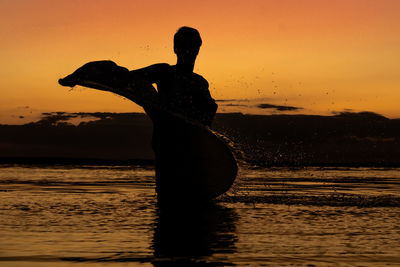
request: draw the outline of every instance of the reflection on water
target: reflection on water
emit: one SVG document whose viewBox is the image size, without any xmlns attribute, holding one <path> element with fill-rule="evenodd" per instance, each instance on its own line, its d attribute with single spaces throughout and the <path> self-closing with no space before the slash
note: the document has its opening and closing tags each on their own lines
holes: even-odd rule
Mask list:
<svg viewBox="0 0 400 267">
<path fill-rule="evenodd" d="M 235 231 L 235 223 L 237 216 L 233 209 L 214 204 L 208 206 L 195 209 L 179 208 L 170 209 L 158 208 L 157 217 L 157 221 L 154 233 L 153 246 L 155 259 L 153 263 L 155 267 L 168 265 L 181 266 L 195 265 L 208 266 L 206 265 L 214 266 L 215 264 L 226 265 L 230 258 L 226 257 L 218 257 L 218 254 L 232 254 L 236 252 L 235 243 L 237 239 Z M 214 255 L 214 261 L 210 261 L 206 258 Z"/>
<path fill-rule="evenodd" d="M 0 166 L 0 266 L 66 266 L 95 265 L 118 266 L 186 266 L 190 265 L 213 266 L 236 265 L 240 266 L 277 265 L 352 265 L 373 266 L 400 263 L 400 169 L 346 168 L 306 168 L 298 169 L 278 168 L 274 169 L 242 168 L 240 176 L 232 190 L 214 204 L 206 208 L 192 207 L 177 207 L 168 210 L 158 207 L 154 190 L 154 169 L 141 167 L 63 166 Z"/>
</svg>

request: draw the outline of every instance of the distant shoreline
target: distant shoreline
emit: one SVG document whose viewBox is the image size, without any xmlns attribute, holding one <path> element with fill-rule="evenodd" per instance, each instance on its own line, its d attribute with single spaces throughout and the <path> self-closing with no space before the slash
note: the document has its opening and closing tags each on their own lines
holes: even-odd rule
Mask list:
<svg viewBox="0 0 400 267">
<path fill-rule="evenodd" d="M 0 157 L 0 165 L 68 165 L 73 165 L 82 166 L 86 165 L 101 166 L 154 166 L 155 161 L 150 159 L 135 159 L 121 160 L 109 159 L 87 158 L 79 158 L 35 157 L 30 158 L 28 157 Z M 270 164 L 257 162 L 247 161 L 246 163 L 255 168 L 282 167 L 296 168 L 309 167 L 352 167 L 356 168 L 361 167 L 383 167 L 400 168 L 400 162 L 347 162 L 311 163 L 304 162 L 301 164 L 295 164 L 292 162 L 283 162 L 277 163 L 275 162 Z"/>
<path fill-rule="evenodd" d="M 375 113 L 364 112 L 360 113 L 345 113 L 334 116 L 277 115 L 263 116 L 236 114 L 217 114 L 211 129 L 224 137 L 237 157 L 250 167 L 270 167 L 281 166 L 298 168 L 310 166 L 374 167 L 400 167 L 400 119 L 388 119 Z M 78 114 L 52 113 L 36 123 L 17 126 L 0 125 L 0 164 L 53 165 L 106 165 L 111 166 L 154 165 L 154 154 L 151 148 L 153 127 L 150 119 L 145 114 L 131 113 L 116 114 L 108 113 L 81 113 L 82 116 L 93 116 L 99 119 L 74 125 L 66 123 L 67 119 Z"/>
</svg>

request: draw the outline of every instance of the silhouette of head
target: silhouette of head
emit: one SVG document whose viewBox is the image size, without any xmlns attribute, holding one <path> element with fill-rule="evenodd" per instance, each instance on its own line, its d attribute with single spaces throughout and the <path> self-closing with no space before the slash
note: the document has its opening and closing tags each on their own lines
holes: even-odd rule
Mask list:
<svg viewBox="0 0 400 267">
<path fill-rule="evenodd" d="M 199 33 L 196 29 L 184 26 L 178 29 L 178 30 L 174 36 L 174 51 L 178 58 L 178 62 L 182 62 L 184 64 L 193 64 L 198 54 L 200 47 L 202 44 L 202 40 Z"/>
</svg>

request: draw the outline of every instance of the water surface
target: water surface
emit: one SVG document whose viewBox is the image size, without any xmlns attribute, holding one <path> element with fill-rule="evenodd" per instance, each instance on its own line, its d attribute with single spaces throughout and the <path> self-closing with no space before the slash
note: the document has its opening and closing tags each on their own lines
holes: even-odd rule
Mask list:
<svg viewBox="0 0 400 267">
<path fill-rule="evenodd" d="M 264 265 L 327 266 L 337 265 L 356 266 L 400 265 L 400 168 L 254 168 L 247 166 L 241 166 L 239 178 L 230 192 L 205 209 L 178 208 L 167 213 L 157 208 L 153 168 L 140 166 L 40 166 L 2 165 L 0 171 L 0 266 L 84 266 L 98 265 L 111 266 L 186 266 L 190 265 L 213 266 L 260 266 Z"/>
</svg>

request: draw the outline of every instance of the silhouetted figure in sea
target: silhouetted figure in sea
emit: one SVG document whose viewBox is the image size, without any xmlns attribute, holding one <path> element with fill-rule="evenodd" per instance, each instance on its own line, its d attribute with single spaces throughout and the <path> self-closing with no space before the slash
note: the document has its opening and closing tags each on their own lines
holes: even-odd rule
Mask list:
<svg viewBox="0 0 400 267">
<path fill-rule="evenodd" d="M 153 83 L 157 84 L 158 93 L 160 104 L 163 108 L 174 113 L 180 114 L 192 121 L 198 122 L 204 125 L 210 126 L 217 109 L 217 105 L 211 96 L 208 87 L 208 82 L 201 76 L 193 72 L 195 61 L 200 49 L 202 42 L 199 32 L 195 29 L 187 27 L 181 27 L 174 36 L 174 51 L 177 56 L 177 64 L 173 66 L 165 63 L 152 65 L 142 69 L 131 71 L 133 80 L 141 79 Z M 181 123 L 174 117 L 167 113 L 156 110 L 145 108 L 146 112 L 153 119 L 154 127 L 152 146 L 156 160 L 156 181 L 158 197 L 170 200 L 175 197 L 179 197 L 181 202 L 185 199 L 194 197 L 195 191 L 190 191 L 184 192 L 183 184 L 187 189 L 187 183 L 190 182 L 190 169 L 181 172 L 187 165 L 185 156 L 187 147 L 185 142 L 188 137 L 187 132 L 179 131 Z M 194 184 L 190 187 L 195 188 L 202 185 L 198 184 Z"/>
<path fill-rule="evenodd" d="M 201 151 L 201 149 L 193 149 L 203 144 L 196 144 L 196 136 L 199 135 L 198 127 L 191 127 L 190 123 L 182 123 L 183 120 L 204 125 L 210 126 L 217 110 L 217 105 L 210 94 L 208 82 L 201 76 L 193 72 L 195 61 L 202 43 L 199 32 L 195 29 L 188 27 L 181 27 L 174 36 L 174 51 L 177 56 L 177 62 L 175 66 L 164 63 L 156 64 L 140 69 L 129 71 L 125 68 L 118 66 L 113 61 L 103 61 L 89 62 L 64 79 L 60 79 L 59 83 L 64 86 L 70 86 L 81 85 L 97 89 L 114 92 L 120 95 L 127 95 L 129 99 L 141 105 L 152 120 L 154 125 L 152 145 L 156 161 L 156 188 L 159 200 L 163 199 L 164 203 L 171 201 L 176 203 L 188 201 L 204 200 L 206 195 L 209 190 L 204 179 L 208 174 L 193 174 L 193 151 Z M 157 84 L 157 92 L 151 85 Z M 128 95 L 128 88 L 132 88 Z M 201 175 L 202 179 L 195 178 Z M 150 99 L 147 103 L 145 99 Z"/>
</svg>

